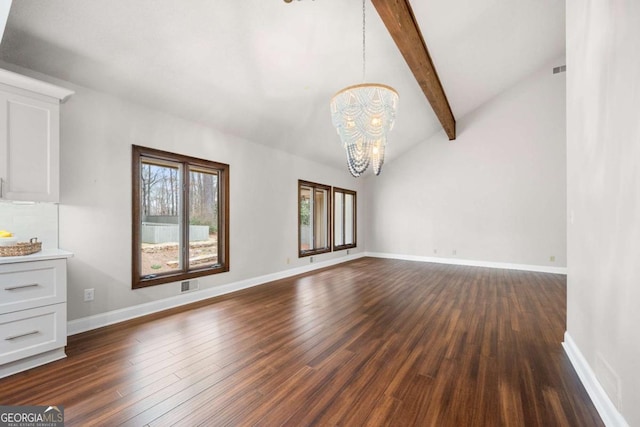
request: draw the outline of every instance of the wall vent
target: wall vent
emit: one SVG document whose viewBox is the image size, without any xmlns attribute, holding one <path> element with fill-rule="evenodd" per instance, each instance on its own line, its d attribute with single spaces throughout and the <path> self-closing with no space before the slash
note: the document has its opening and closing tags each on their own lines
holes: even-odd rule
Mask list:
<svg viewBox="0 0 640 427">
<path fill-rule="evenodd" d="M 566 65 L 561 65 L 563 66 L 554 67 L 553 70 L 553 74 L 557 74 L 559 73 L 566 72 Z"/>
<path fill-rule="evenodd" d="M 189 281 L 185 281 L 181 282 L 181 292 L 187 292 L 195 290 L 199 289 L 198 288 L 198 284 L 197 280 L 193 280 Z"/>
</svg>

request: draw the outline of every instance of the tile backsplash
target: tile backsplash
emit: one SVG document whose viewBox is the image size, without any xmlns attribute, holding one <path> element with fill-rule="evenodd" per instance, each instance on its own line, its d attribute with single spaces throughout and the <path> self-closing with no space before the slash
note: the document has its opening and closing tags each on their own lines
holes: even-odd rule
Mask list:
<svg viewBox="0 0 640 427">
<path fill-rule="evenodd" d="M 50 203 L 31 203 L 9 202 L 0 202 L 0 229 L 10 231 L 17 237 L 20 242 L 26 242 L 33 237 L 37 237 L 43 244 L 43 249 L 53 249 L 58 248 L 58 205 Z"/>
</svg>

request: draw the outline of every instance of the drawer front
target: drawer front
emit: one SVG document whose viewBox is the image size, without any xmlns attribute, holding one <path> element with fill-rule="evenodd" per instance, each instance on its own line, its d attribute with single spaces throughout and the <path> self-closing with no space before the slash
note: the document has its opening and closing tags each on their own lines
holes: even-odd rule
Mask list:
<svg viewBox="0 0 640 427">
<path fill-rule="evenodd" d="M 66 303 L 42 307 L 0 315 L 0 365 L 66 346 Z"/>
<path fill-rule="evenodd" d="M 5 313 L 58 303 L 66 301 L 66 259 L 40 261 L 16 263 L 0 265 L 0 313 Z"/>
</svg>

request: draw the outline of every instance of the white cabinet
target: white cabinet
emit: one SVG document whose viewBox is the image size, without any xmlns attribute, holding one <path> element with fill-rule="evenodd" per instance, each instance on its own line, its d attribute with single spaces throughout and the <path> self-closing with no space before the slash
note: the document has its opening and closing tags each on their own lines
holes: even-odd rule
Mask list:
<svg viewBox="0 0 640 427">
<path fill-rule="evenodd" d="M 59 193 L 60 103 L 68 98 L 73 92 L 53 85 L 0 69 L 0 198 L 8 200 L 59 202 Z"/>
<path fill-rule="evenodd" d="M 2 198 L 10 200 L 20 200 L 58 202 L 59 195 L 59 105 L 40 101 L 14 94 L 0 92 L 0 128 L 2 132 L 0 139 L 0 173 Z"/>
<path fill-rule="evenodd" d="M 0 322 L 0 378 L 65 357 L 64 349 L 67 337 L 66 328 L 66 258 L 60 258 L 6 263 L 0 257 Z M 13 257 L 15 258 L 35 259 L 27 257 Z"/>
</svg>

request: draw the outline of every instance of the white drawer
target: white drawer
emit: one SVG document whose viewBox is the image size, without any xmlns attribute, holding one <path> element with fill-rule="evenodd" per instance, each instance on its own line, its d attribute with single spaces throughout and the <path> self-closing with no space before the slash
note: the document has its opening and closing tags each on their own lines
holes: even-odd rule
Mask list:
<svg viewBox="0 0 640 427">
<path fill-rule="evenodd" d="M 66 303 L 47 306 L 0 315 L 0 365 L 48 351 L 64 347 L 66 343 Z"/>
<path fill-rule="evenodd" d="M 62 259 L 16 263 L 0 265 L 0 313 L 5 313 L 58 303 L 66 301 L 66 260 Z"/>
</svg>

